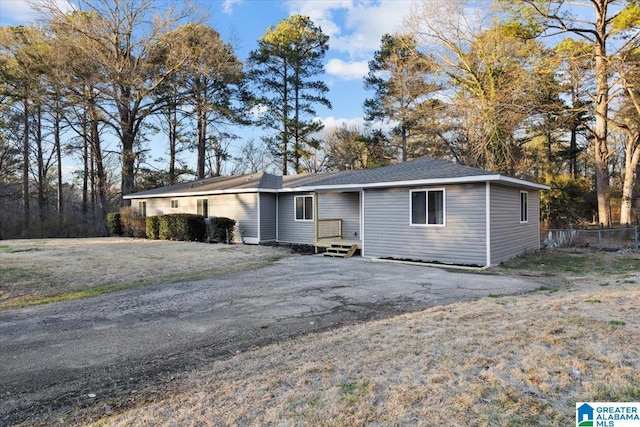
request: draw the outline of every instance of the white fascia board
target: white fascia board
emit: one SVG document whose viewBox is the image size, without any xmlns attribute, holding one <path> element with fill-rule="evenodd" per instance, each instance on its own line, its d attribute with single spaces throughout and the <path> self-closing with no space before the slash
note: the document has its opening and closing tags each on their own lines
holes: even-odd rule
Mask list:
<svg viewBox="0 0 640 427">
<path fill-rule="evenodd" d="M 182 193 L 181 192 L 175 193 L 161 193 L 150 195 L 137 195 L 135 193 L 123 196 L 123 199 L 146 199 L 157 198 L 178 197 L 201 196 L 205 196 L 227 194 L 254 193 L 258 193 L 262 192 L 267 193 L 276 193 L 280 190 L 272 189 L 268 189 L 248 188 L 246 189 L 233 189 L 223 190 L 205 191 Z"/>
<path fill-rule="evenodd" d="M 509 184 L 514 185 L 531 188 L 542 190 L 549 190 L 551 187 L 547 185 L 541 184 L 536 183 L 515 178 L 500 176 L 499 181 Z"/>
<path fill-rule="evenodd" d="M 443 178 L 420 180 L 396 181 L 361 184 L 331 185 L 313 186 L 304 186 L 293 188 L 283 188 L 278 192 L 302 192 L 332 190 L 351 190 L 355 191 L 370 188 L 408 187 L 409 186 L 431 186 L 453 184 L 459 184 L 485 182 L 502 182 L 508 185 L 516 185 L 520 187 L 525 187 L 539 189 L 550 189 L 548 186 L 518 179 L 506 177 L 497 174 L 495 175 L 487 175 L 471 176 L 451 178 Z"/>
</svg>

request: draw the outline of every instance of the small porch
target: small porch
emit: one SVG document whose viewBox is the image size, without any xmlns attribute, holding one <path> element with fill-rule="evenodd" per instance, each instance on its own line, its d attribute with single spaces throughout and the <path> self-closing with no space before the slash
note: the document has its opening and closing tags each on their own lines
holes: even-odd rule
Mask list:
<svg viewBox="0 0 640 427">
<path fill-rule="evenodd" d="M 356 251 L 362 249 L 362 243 L 360 239 L 354 238 L 345 238 L 343 235 L 343 220 L 338 218 L 333 218 L 329 219 L 317 219 L 315 222 L 315 235 L 314 244 L 316 254 L 319 248 L 326 248 L 325 255 L 330 256 L 344 257 L 348 258 L 354 255 Z"/>
</svg>

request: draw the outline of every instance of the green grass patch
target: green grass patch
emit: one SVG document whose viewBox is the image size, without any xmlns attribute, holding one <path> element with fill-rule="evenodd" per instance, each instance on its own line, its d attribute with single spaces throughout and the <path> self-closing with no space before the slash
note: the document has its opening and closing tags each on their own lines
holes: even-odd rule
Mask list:
<svg viewBox="0 0 640 427">
<path fill-rule="evenodd" d="M 17 251 L 10 246 L 8 245 L 0 245 L 0 252 L 5 253 L 13 253 Z"/>
<path fill-rule="evenodd" d="M 367 391 L 369 387 L 369 381 L 367 380 L 352 381 L 354 382 L 341 383 L 339 386 L 339 390 L 342 397 L 343 402 L 347 405 L 351 405 L 357 402 Z"/>
<path fill-rule="evenodd" d="M 627 324 L 623 321 L 615 320 L 611 320 L 609 323 L 610 325 L 615 326 L 623 326 Z"/>
</svg>

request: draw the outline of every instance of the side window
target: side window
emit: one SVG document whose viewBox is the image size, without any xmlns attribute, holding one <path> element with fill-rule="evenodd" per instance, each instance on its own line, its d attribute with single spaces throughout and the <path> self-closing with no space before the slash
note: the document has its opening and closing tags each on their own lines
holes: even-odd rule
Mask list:
<svg viewBox="0 0 640 427">
<path fill-rule="evenodd" d="M 146 217 L 146 201 L 144 201 L 138 203 L 138 211 L 141 217 Z"/>
<path fill-rule="evenodd" d="M 309 221 L 313 220 L 313 196 L 295 196 L 295 221 Z"/>
<path fill-rule="evenodd" d="M 520 191 L 520 223 L 524 223 L 528 222 L 528 192 L 524 191 Z"/>
<path fill-rule="evenodd" d="M 411 208 L 411 225 L 445 225 L 445 192 L 443 188 L 439 190 L 410 190 Z"/>
<path fill-rule="evenodd" d="M 171 199 L 171 208 L 173 209 L 177 209 L 179 206 L 179 201 L 177 199 L 173 199 L 172 201 Z"/>
<path fill-rule="evenodd" d="M 205 218 L 208 217 L 208 199 L 198 199 L 197 202 L 197 214 L 200 215 L 204 216 Z"/>
</svg>

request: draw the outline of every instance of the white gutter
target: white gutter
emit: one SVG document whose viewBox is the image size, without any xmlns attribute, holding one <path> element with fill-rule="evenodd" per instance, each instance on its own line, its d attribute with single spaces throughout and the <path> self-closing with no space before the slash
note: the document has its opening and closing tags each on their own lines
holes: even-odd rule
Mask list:
<svg viewBox="0 0 640 427">
<path fill-rule="evenodd" d="M 467 183 L 490 182 L 503 182 L 508 185 L 512 185 L 543 190 L 547 190 L 551 187 L 544 185 L 530 182 L 514 178 L 505 177 L 501 175 L 481 175 L 479 176 L 473 176 L 450 178 L 443 178 L 418 180 L 396 181 L 374 183 L 358 184 L 330 185 L 308 186 L 304 186 L 293 188 L 283 188 L 278 192 L 295 192 L 325 190 L 361 190 L 367 188 L 383 188 L 394 187 L 436 185 L 459 184 Z"/>
<path fill-rule="evenodd" d="M 496 175 L 485 175 L 461 177 L 398 181 L 358 184 L 326 185 L 313 186 L 313 185 L 290 188 L 273 189 L 251 188 L 199 191 L 167 193 L 158 193 L 145 195 L 133 193 L 122 197 L 126 200 L 174 197 L 197 196 L 227 194 L 252 193 L 257 192 L 273 193 L 310 192 L 328 190 L 348 190 L 359 191 L 366 188 L 381 188 L 415 186 L 424 186 L 456 184 L 487 182 L 499 182 L 508 185 L 515 185 L 521 187 L 543 190 L 549 190 L 549 186 L 518 179 L 495 174 Z"/>
<path fill-rule="evenodd" d="M 242 189 L 231 189 L 219 190 L 201 191 L 185 192 L 163 193 L 148 194 L 134 193 L 123 196 L 123 199 L 144 199 L 157 198 L 176 197 L 199 196 L 214 195 L 248 193 L 257 193 L 261 192 L 268 193 L 276 193 L 280 191 L 275 189 L 251 188 L 244 188 Z"/>
</svg>

